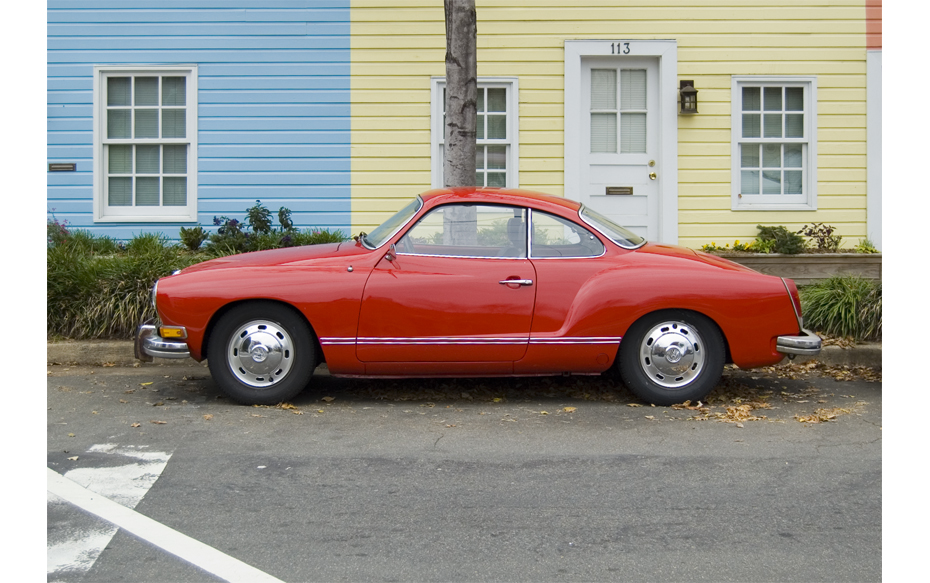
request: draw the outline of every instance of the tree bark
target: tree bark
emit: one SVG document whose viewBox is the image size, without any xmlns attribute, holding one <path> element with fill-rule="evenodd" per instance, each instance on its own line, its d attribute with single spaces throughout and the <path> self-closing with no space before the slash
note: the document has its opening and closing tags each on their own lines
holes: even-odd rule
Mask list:
<svg viewBox="0 0 930 583">
<path fill-rule="evenodd" d="M 477 92 L 476 15 L 474 0 L 444 0 L 447 50 L 445 59 L 446 69 L 444 148 L 444 183 L 445 187 L 470 186 L 475 184 L 476 156 L 476 110 Z"/>
<path fill-rule="evenodd" d="M 474 0 L 444 0 L 447 51 L 445 56 L 446 70 L 443 180 L 445 187 L 475 186 L 476 178 L 476 108 L 477 94 L 476 13 Z M 477 231 L 475 207 L 453 207 L 444 214 L 444 239 L 446 244 L 473 244 Z"/>
</svg>

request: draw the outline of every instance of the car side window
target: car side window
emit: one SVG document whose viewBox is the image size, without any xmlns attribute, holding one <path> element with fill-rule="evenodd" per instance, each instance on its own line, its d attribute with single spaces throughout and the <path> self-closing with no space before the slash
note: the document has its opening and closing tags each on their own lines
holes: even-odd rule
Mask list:
<svg viewBox="0 0 930 583">
<path fill-rule="evenodd" d="M 592 232 L 572 221 L 542 211 L 534 210 L 532 214 L 532 240 L 531 257 L 537 258 L 556 257 L 588 257 L 599 256 L 605 252 L 604 245 Z"/>
<path fill-rule="evenodd" d="M 499 205 L 450 204 L 431 210 L 401 238 L 396 247 L 399 254 L 407 254 L 461 257 L 525 258 L 527 247 L 526 236 L 527 208 Z"/>
</svg>

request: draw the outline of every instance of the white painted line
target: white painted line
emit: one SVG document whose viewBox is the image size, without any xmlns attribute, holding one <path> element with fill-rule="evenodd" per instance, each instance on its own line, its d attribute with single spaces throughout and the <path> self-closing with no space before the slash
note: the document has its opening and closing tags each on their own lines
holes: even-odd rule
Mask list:
<svg viewBox="0 0 930 583">
<path fill-rule="evenodd" d="M 214 575 L 232 583 L 283 583 L 282 581 L 218 550 L 91 491 L 47 468 L 47 487 L 48 491 L 87 511 L 184 560 Z"/>
</svg>

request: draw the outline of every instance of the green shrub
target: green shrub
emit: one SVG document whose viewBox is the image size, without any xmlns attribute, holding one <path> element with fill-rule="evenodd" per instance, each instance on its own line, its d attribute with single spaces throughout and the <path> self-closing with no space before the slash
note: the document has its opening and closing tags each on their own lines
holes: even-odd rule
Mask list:
<svg viewBox="0 0 930 583">
<path fill-rule="evenodd" d="M 800 292 L 805 325 L 812 329 L 832 336 L 847 337 L 859 341 L 880 340 L 882 329 L 882 281 L 874 281 L 855 276 L 836 276 L 827 280 L 800 288 Z"/>
<path fill-rule="evenodd" d="M 842 236 L 835 234 L 836 228 L 830 225 L 826 225 L 822 223 L 813 223 L 810 225 L 805 225 L 797 233 L 803 235 L 811 239 L 816 245 L 817 251 L 832 252 L 837 252 L 842 242 Z"/>
<path fill-rule="evenodd" d="M 807 246 L 806 241 L 797 233 L 789 231 L 783 226 L 768 226 L 756 225 L 759 232 L 757 239 L 759 248 L 767 247 L 771 245 L 772 252 L 786 254 L 795 254 L 803 252 Z M 768 241 L 774 241 L 774 244 L 765 243 Z"/>
<path fill-rule="evenodd" d="M 860 240 L 860 241 L 853 249 L 854 252 L 868 254 L 879 253 L 879 250 L 875 247 L 873 243 L 869 238 L 865 238 Z"/>
<path fill-rule="evenodd" d="M 195 252 L 199 250 L 203 242 L 208 238 L 209 234 L 199 224 L 198 226 L 190 229 L 183 227 L 180 228 L 180 238 L 183 245 L 190 251 Z"/>
</svg>

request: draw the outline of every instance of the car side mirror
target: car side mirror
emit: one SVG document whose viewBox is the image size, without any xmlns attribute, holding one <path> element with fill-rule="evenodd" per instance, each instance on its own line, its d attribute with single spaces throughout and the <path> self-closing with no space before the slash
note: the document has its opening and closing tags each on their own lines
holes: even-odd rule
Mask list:
<svg viewBox="0 0 930 583">
<path fill-rule="evenodd" d="M 396 256 L 396 249 L 395 244 L 392 243 L 389 248 L 388 252 L 384 257 L 387 261 L 392 262 L 395 260 Z"/>
</svg>

